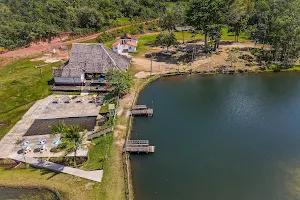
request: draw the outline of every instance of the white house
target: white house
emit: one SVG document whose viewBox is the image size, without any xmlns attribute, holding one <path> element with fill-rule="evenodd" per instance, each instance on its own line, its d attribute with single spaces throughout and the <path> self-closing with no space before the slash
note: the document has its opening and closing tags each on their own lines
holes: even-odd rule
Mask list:
<svg viewBox="0 0 300 200">
<path fill-rule="evenodd" d="M 123 35 L 125 36 L 118 37 L 116 38 L 116 42 L 112 45 L 113 51 L 121 54 L 124 53 L 126 54 L 128 52 L 136 52 L 136 50 L 138 42 L 138 37 L 134 36 L 131 36 L 127 34 Z"/>
</svg>

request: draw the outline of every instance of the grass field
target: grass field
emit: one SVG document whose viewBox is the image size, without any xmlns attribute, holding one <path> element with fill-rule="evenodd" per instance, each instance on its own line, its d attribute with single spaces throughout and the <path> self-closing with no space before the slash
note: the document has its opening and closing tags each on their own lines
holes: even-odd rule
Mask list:
<svg viewBox="0 0 300 200">
<path fill-rule="evenodd" d="M 89 170 L 93 170 L 102 169 L 103 163 L 105 163 L 105 157 L 107 152 L 108 154 L 111 147 L 113 138 L 113 134 L 112 133 L 108 133 L 102 137 L 96 138 L 92 140 L 92 143 L 91 148 L 88 155 L 88 159 L 87 162 L 84 163 L 83 168 Z"/>
<path fill-rule="evenodd" d="M 48 85 L 48 81 L 51 81 L 52 77 L 52 68 L 58 65 L 60 63 L 54 64 L 47 64 L 45 65 L 41 62 L 31 62 L 30 58 L 26 58 L 1 67 L 0 68 L 0 123 L 7 123 L 10 125 L 7 127 L 0 127 L 0 138 L 2 138 L 9 130 L 25 113 L 33 104 L 36 101 L 49 95 L 51 92 Z M 40 70 L 35 68 L 36 65 L 42 65 L 42 75 L 40 75 Z"/>
</svg>

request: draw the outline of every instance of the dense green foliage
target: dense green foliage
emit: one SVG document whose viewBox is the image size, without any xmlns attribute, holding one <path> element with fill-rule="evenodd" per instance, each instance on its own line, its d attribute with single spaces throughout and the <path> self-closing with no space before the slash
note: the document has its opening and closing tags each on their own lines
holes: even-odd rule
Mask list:
<svg viewBox="0 0 300 200">
<path fill-rule="evenodd" d="M 11 0 L 0 0 L 0 46 L 10 49 L 26 45 L 32 41 L 42 38 L 48 38 L 61 32 L 92 32 L 106 29 L 123 23 L 124 20 L 119 19 L 129 19 L 128 22 L 133 21 L 155 18 L 163 11 L 170 0 L 159 1 L 153 0 L 84 0 Z"/>
<path fill-rule="evenodd" d="M 156 32 L 158 29 L 157 22 L 155 21 L 153 22 L 146 23 L 144 24 L 134 25 L 108 32 L 106 32 L 98 36 L 96 40 L 97 40 L 97 42 L 103 43 L 114 40 L 117 37 L 126 34 L 130 34 L 134 35 L 141 34 L 145 33 L 145 31 L 150 32 Z"/>
<path fill-rule="evenodd" d="M 109 83 L 107 84 L 110 86 L 114 89 L 113 92 L 117 95 L 121 94 L 122 93 L 127 93 L 130 89 L 133 84 L 133 75 L 128 72 L 124 72 L 120 70 L 110 70 L 107 75 L 106 78 L 107 79 Z"/>
<path fill-rule="evenodd" d="M 168 34 L 170 33 L 161 32 L 163 33 L 161 33 L 157 36 L 155 41 L 154 42 L 155 45 L 160 46 L 167 47 L 167 52 L 169 48 L 169 47 L 173 45 L 177 44 L 177 41 L 174 34 L 172 33 Z"/>
<path fill-rule="evenodd" d="M 299 57 L 300 51 L 300 0 L 191 0 L 189 7 L 186 11 L 186 23 L 194 27 L 196 31 L 202 32 L 205 36 L 205 49 L 207 46 L 207 36 L 215 43 L 214 48 L 215 50 L 221 37 L 221 28 L 227 26 L 235 35 L 235 40 L 238 40 L 239 35 L 244 30 L 247 34 L 248 38 L 252 40 L 256 43 L 267 44 L 271 45 L 272 49 L 267 52 L 262 51 L 261 59 L 268 57 L 269 64 L 278 64 L 282 66 L 286 66 L 293 65 Z"/>
</svg>

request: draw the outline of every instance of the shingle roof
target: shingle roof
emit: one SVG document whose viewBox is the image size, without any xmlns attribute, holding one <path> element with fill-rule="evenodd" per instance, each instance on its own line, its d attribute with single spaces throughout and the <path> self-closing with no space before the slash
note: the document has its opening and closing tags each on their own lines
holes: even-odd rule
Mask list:
<svg viewBox="0 0 300 200">
<path fill-rule="evenodd" d="M 73 44 L 71 54 L 70 60 L 69 60 L 68 64 L 61 69 L 55 69 L 53 73 L 54 76 L 67 77 L 79 77 L 83 73 L 107 73 L 111 69 L 118 69 L 124 71 L 128 69 L 131 59 L 119 54 L 114 52 L 107 48 L 102 44 L 85 44 L 79 43 L 77 44 Z"/>
</svg>

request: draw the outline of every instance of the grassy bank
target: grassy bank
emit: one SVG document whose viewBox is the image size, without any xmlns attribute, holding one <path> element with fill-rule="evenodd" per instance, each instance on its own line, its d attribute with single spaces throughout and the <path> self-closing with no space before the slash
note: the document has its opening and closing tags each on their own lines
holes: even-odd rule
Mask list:
<svg viewBox="0 0 300 200">
<path fill-rule="evenodd" d="M 47 64 L 45 65 L 41 62 L 30 62 L 31 58 L 26 58 L 1 67 L 0 68 L 0 123 L 9 124 L 9 126 L 0 126 L 0 138 L 2 138 L 12 127 L 25 113 L 33 104 L 34 102 L 51 94 L 51 92 L 49 89 L 48 83 L 52 78 L 52 67 L 58 66 L 60 63 L 52 64 Z M 34 67 L 38 65 L 42 66 L 42 76 L 39 70 Z"/>
</svg>

